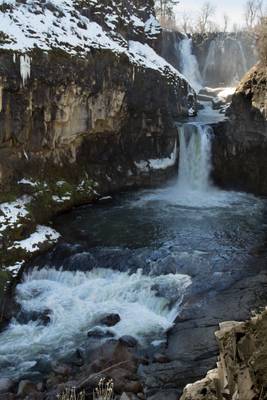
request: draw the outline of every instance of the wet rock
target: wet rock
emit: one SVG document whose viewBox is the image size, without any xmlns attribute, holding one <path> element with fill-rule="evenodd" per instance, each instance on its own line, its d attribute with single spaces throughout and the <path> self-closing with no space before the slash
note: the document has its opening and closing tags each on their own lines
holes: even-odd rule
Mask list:
<svg viewBox="0 0 267 400">
<path fill-rule="evenodd" d="M 37 392 L 37 389 L 35 385 L 31 381 L 27 380 L 21 380 L 18 386 L 17 395 L 23 397 L 24 397 L 33 393 Z"/>
<path fill-rule="evenodd" d="M 72 271 L 76 271 L 77 269 L 81 271 L 89 271 L 97 267 L 97 262 L 93 255 L 91 253 L 87 252 L 83 252 L 71 256 L 64 265 L 64 267 L 68 270 Z"/>
<path fill-rule="evenodd" d="M 52 311 L 48 309 L 47 309 L 40 312 L 34 312 L 36 311 L 28 312 L 24 311 L 24 310 L 20 312 L 17 318 L 20 323 L 25 324 L 29 323 L 31 321 L 37 321 L 41 324 L 46 326 L 47 325 L 51 322 L 50 316 L 52 312 Z"/>
<path fill-rule="evenodd" d="M 104 317 L 99 321 L 101 323 L 99 324 L 105 325 L 109 327 L 115 326 L 115 325 L 119 323 L 121 319 L 119 315 L 120 314 L 109 314 Z"/>
<path fill-rule="evenodd" d="M 125 392 L 121 395 L 120 400 L 130 400 L 130 399 L 126 393 Z"/>
<path fill-rule="evenodd" d="M 133 348 L 137 346 L 138 342 L 135 338 L 129 335 L 125 335 L 121 337 L 120 336 L 119 341 L 120 343 L 126 345 L 127 347 L 131 347 Z"/>
<path fill-rule="evenodd" d="M 160 391 L 153 395 L 149 397 L 147 397 L 147 400 L 177 400 L 179 397 L 178 398 L 179 394 L 176 390 L 167 390 L 163 391 Z"/>
<path fill-rule="evenodd" d="M 11 390 L 14 384 L 12 380 L 7 378 L 0 378 L 0 394 L 8 392 Z"/>
<path fill-rule="evenodd" d="M 70 375 L 71 371 L 71 367 L 68 365 L 64 364 L 52 363 L 52 369 L 56 374 L 66 376 Z"/>
<path fill-rule="evenodd" d="M 92 330 L 88 331 L 87 336 L 90 338 L 100 339 L 103 338 L 113 337 L 115 336 L 114 333 L 108 330 L 103 330 L 99 328 L 100 329 L 96 328 L 94 329 L 90 329 Z"/>
<path fill-rule="evenodd" d="M 141 392 L 137 394 L 137 397 L 141 400 L 145 400 L 145 396 L 144 393 Z"/>
<path fill-rule="evenodd" d="M 161 353 L 156 353 L 153 358 L 154 360 L 154 362 L 159 363 L 166 363 L 170 362 L 170 359 L 165 355 Z"/>
<path fill-rule="evenodd" d="M 37 383 L 36 387 L 37 391 L 42 392 L 44 391 L 45 387 L 45 386 L 44 382 L 40 382 L 38 383 Z"/>
</svg>

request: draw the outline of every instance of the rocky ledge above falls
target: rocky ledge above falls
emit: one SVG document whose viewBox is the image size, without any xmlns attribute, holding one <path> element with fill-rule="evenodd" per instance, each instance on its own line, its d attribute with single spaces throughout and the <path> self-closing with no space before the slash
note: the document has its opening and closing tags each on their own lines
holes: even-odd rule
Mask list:
<svg viewBox="0 0 267 400">
<path fill-rule="evenodd" d="M 228 113 L 230 121 L 215 128 L 216 136 L 213 146 L 213 163 L 214 167 L 213 174 L 215 180 L 220 186 L 248 191 L 260 195 L 267 195 L 267 165 L 266 161 L 267 151 L 267 68 L 258 64 L 250 70 L 240 83 L 233 97 L 232 103 Z"/>
</svg>

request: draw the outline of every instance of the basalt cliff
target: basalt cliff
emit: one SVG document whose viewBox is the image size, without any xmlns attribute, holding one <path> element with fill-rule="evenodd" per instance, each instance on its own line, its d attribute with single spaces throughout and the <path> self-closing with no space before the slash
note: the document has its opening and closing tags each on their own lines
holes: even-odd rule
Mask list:
<svg viewBox="0 0 267 400">
<path fill-rule="evenodd" d="M 25 260 L 58 240 L 59 236 L 48 224 L 49 219 L 55 214 L 80 204 L 87 203 L 113 191 L 134 186 L 143 186 L 158 182 L 173 171 L 177 160 L 177 132 L 173 121 L 195 111 L 195 94 L 183 76 L 156 52 L 161 34 L 161 29 L 155 17 L 153 1 L 94 1 L 67 0 L 55 2 L 45 1 L 3 1 L 0 7 L 0 246 L 1 252 L 0 289 L 2 293 L 11 274 L 18 273 Z"/>
<path fill-rule="evenodd" d="M 267 174 L 266 158 L 267 144 L 267 71 L 266 66 L 257 63 L 247 74 L 240 83 L 233 98 L 231 106 L 228 111 L 229 121 L 223 126 L 218 126 L 218 133 L 214 142 L 213 157 L 214 172 L 215 181 L 221 186 L 244 190 L 260 195 L 267 195 L 267 182 L 266 178 Z"/>
</svg>

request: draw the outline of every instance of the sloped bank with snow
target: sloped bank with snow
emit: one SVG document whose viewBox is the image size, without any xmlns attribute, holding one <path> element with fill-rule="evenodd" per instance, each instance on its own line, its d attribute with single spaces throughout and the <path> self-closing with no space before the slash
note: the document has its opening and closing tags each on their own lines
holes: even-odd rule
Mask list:
<svg viewBox="0 0 267 400">
<path fill-rule="evenodd" d="M 3 0 L 0 5 L 0 205 L 0 230 L 1 264 L 6 268 L 20 265 L 32 255 L 24 247 L 14 245 L 37 237 L 37 245 L 32 247 L 33 252 L 40 251 L 46 244 L 51 245 L 57 238 L 57 234 L 44 235 L 45 243 L 39 240 L 38 230 L 40 225 L 45 227 L 52 216 L 73 206 L 94 200 L 103 194 L 134 185 L 147 185 L 166 178 L 175 168 L 177 131 L 172 122 L 187 114 L 195 95 L 185 79 L 169 64 L 155 52 L 161 29 L 154 16 L 153 1 L 124 1 L 123 6 L 120 1 L 71 0 L 18 2 Z M 20 210 L 13 207 L 14 215 L 9 218 L 5 211 L 26 195 L 29 201 L 20 205 Z M 10 279 L 4 272 L 4 276 L 1 271 L 1 281 Z M 137 166 L 145 163 L 150 167 L 144 169 Z"/>
</svg>

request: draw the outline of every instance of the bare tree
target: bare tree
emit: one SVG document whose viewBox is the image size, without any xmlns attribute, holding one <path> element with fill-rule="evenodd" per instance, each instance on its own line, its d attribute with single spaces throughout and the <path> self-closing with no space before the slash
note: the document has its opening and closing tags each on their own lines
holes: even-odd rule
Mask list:
<svg viewBox="0 0 267 400">
<path fill-rule="evenodd" d="M 187 12 L 183 12 L 179 19 L 178 20 L 178 28 L 183 32 L 187 34 L 188 33 L 192 33 L 193 31 L 193 24 L 191 15 Z"/>
<path fill-rule="evenodd" d="M 263 0 L 247 0 L 245 6 L 245 20 L 247 29 L 252 29 L 257 25 L 259 21 L 263 16 Z"/>
<path fill-rule="evenodd" d="M 197 27 L 198 31 L 202 34 L 208 31 L 211 24 L 210 17 L 212 17 L 215 13 L 215 7 L 208 1 L 206 1 L 201 8 L 198 18 L 197 23 Z"/>
<path fill-rule="evenodd" d="M 179 0 L 156 0 L 156 3 L 155 1 L 157 15 L 161 18 L 164 18 L 169 17 L 173 15 L 173 7 L 179 3 Z"/>
</svg>

